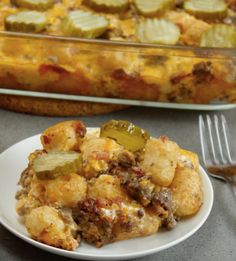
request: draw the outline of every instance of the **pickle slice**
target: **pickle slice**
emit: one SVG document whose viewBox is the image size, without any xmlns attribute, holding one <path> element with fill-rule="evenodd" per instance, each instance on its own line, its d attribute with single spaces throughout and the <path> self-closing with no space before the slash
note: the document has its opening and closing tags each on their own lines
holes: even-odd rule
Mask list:
<svg viewBox="0 0 236 261">
<path fill-rule="evenodd" d="M 35 11 L 23 11 L 17 13 L 13 15 L 7 16 L 5 19 L 5 29 L 9 31 L 24 32 L 29 32 L 36 33 L 40 32 L 44 30 L 47 24 L 46 17 L 43 13 Z"/>
<path fill-rule="evenodd" d="M 84 0 L 83 3 L 88 6 L 95 10 L 95 11 L 111 13 L 116 13 L 125 11 L 128 8 L 129 2 L 128 0 L 115 0 L 117 1 L 111 0 Z"/>
<path fill-rule="evenodd" d="M 115 121 L 117 120 L 112 120 L 102 125 L 100 133 L 100 137 L 105 137 L 110 138 L 116 140 L 116 142 L 123 146 L 126 149 L 133 152 L 143 149 L 146 143 L 146 142 L 150 137 L 148 133 L 144 130 L 137 126 L 127 121 L 121 121 L 123 120 Z"/>
<path fill-rule="evenodd" d="M 134 4 L 138 11 L 140 13 L 144 16 L 148 17 L 152 17 L 163 14 L 166 10 L 174 7 L 175 5 L 175 0 L 138 0 L 134 0 Z"/>
<path fill-rule="evenodd" d="M 41 11 L 46 10 L 50 8 L 54 5 L 54 0 L 11 0 L 11 2 L 12 4 L 18 6 L 16 7 L 21 7 L 29 9 L 37 10 Z"/>
<path fill-rule="evenodd" d="M 157 44 L 175 44 L 178 42 L 180 35 L 180 30 L 178 26 L 171 22 L 167 21 L 163 19 L 147 19 L 147 20 L 140 22 L 138 26 L 137 27 L 136 35 L 140 42 L 152 43 Z"/>
<path fill-rule="evenodd" d="M 211 28 L 206 31 L 202 33 L 200 40 L 200 46 L 203 47 L 214 47 L 229 48 L 236 47 L 236 31 L 235 31 L 233 26 L 222 24 L 218 24 L 211 27 Z"/>
<path fill-rule="evenodd" d="M 62 30 L 66 36 L 73 36 L 89 38 L 95 38 L 99 36 L 105 32 L 108 27 L 109 23 L 108 19 L 107 19 L 103 16 L 98 15 L 90 12 L 80 10 L 76 10 L 69 13 L 69 14 L 62 24 Z"/>
<path fill-rule="evenodd" d="M 44 180 L 48 180 L 57 178 L 59 176 L 68 174 L 73 173 L 77 173 L 81 170 L 82 166 L 82 157 L 80 153 L 75 152 L 71 151 L 67 152 L 63 151 L 58 151 L 56 152 L 50 152 L 46 154 L 39 155 L 34 159 L 32 163 L 32 167 L 38 179 Z"/>
<path fill-rule="evenodd" d="M 224 1 L 224 0 L 186 0 L 188 1 L 184 2 L 184 8 L 188 13 L 193 15 L 199 18 L 206 19 L 222 19 L 226 17 L 227 15 L 227 5 Z"/>
</svg>

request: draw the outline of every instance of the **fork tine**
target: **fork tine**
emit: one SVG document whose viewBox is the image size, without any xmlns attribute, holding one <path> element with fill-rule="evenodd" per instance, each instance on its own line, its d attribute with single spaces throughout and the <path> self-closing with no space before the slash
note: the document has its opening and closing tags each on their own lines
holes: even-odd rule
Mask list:
<svg viewBox="0 0 236 261">
<path fill-rule="evenodd" d="M 220 135 L 219 127 L 219 123 L 218 116 L 216 115 L 214 115 L 214 124 L 217 138 L 219 150 L 220 158 L 223 164 L 226 164 L 227 162 L 224 156 L 222 146 L 222 141 Z"/>
<path fill-rule="evenodd" d="M 211 119 L 209 115 L 206 115 L 208 130 L 210 142 L 211 152 L 212 152 L 213 160 L 215 164 L 219 164 L 219 162 L 216 156 L 215 148 L 214 143 L 212 131 L 212 123 Z"/>
<path fill-rule="evenodd" d="M 233 162 L 230 151 L 230 149 L 229 145 L 227 131 L 229 134 L 229 131 L 226 119 L 224 115 L 221 115 L 221 120 L 223 133 L 226 149 L 227 157 L 227 159 L 231 165 Z"/>
<path fill-rule="evenodd" d="M 200 139 L 202 154 L 203 161 L 206 166 L 207 163 L 205 151 L 205 145 L 206 143 L 204 142 L 205 128 L 205 124 L 203 118 L 203 117 L 201 114 L 199 117 L 199 127 Z"/>
</svg>

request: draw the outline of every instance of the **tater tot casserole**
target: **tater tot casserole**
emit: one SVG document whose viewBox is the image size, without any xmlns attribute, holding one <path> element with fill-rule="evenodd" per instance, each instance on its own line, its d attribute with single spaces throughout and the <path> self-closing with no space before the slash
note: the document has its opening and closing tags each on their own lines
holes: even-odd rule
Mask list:
<svg viewBox="0 0 236 261">
<path fill-rule="evenodd" d="M 19 189 L 16 194 L 17 203 L 16 210 L 31 237 L 36 240 L 51 246 L 68 250 L 74 250 L 79 247 L 81 240 L 98 247 L 117 241 L 138 237 L 144 237 L 156 233 L 161 229 L 174 229 L 180 219 L 190 218 L 198 212 L 204 200 L 198 158 L 195 153 L 180 148 L 175 142 L 164 136 L 158 138 L 150 137 L 147 131 L 129 122 L 120 120 L 112 120 L 103 124 L 99 129 L 87 130 L 81 121 L 72 120 L 59 123 L 48 128 L 41 135 L 41 143 L 43 148 L 30 153 L 28 167 L 22 172 L 19 182 Z"/>
<path fill-rule="evenodd" d="M 0 72 L 1 88 L 35 91 L 49 93 L 54 92 L 58 93 L 100 97 L 128 99 L 184 104 L 223 104 L 236 102 L 236 68 L 235 63 L 236 33 L 235 29 L 236 13 L 236 0 L 115 0 L 36 0 L 5 0 L 0 2 L 0 28 L 3 32 L 0 41 Z M 48 115 L 71 115 L 98 114 L 123 108 L 122 106 L 89 104 L 64 101 L 37 99 L 7 95 L 0 95 L 0 107 L 25 112 Z"/>
</svg>

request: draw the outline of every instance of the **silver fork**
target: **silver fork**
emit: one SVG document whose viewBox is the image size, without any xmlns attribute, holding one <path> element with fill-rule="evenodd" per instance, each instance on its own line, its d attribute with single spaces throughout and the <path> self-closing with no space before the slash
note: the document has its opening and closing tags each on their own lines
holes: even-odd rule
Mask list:
<svg viewBox="0 0 236 261">
<path fill-rule="evenodd" d="M 202 152 L 202 156 L 205 167 L 209 175 L 216 178 L 222 179 L 228 183 L 236 199 L 236 162 L 232 160 L 232 155 L 230 147 L 229 136 L 229 129 L 224 115 L 220 115 L 220 118 L 216 115 L 213 116 L 213 120 L 209 115 L 204 116 L 200 115 L 199 118 L 199 125 L 200 139 Z"/>
</svg>

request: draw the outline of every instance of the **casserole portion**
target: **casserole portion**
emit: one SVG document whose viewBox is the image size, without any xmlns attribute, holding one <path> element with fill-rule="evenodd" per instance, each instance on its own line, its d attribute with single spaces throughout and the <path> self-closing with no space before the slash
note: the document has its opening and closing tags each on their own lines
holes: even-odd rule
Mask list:
<svg viewBox="0 0 236 261">
<path fill-rule="evenodd" d="M 20 188 L 16 195 L 17 202 L 16 211 L 22 218 L 24 224 L 30 236 L 36 240 L 52 246 L 69 250 L 75 250 L 83 240 L 98 247 L 117 241 L 138 237 L 142 237 L 157 233 L 160 228 L 174 229 L 179 219 L 188 218 L 197 213 L 203 202 L 202 184 L 200 175 L 198 158 L 195 153 L 181 149 L 176 143 L 163 136 L 156 138 L 151 138 L 146 131 L 126 121 L 113 121 L 104 124 L 101 128 L 86 133 L 86 127 L 79 121 L 72 121 L 62 122 L 48 128 L 41 136 L 41 141 L 43 149 L 32 152 L 29 156 L 29 164 L 23 172 L 19 181 Z M 134 137 L 140 138 L 134 141 Z M 130 147 L 131 142 L 134 146 Z"/>
<path fill-rule="evenodd" d="M 32 6 L 32 1 L 13 1 L 5 0 L 0 3 L 0 29 L 5 32 L 0 39 L 0 72 L 1 88 L 70 94 L 99 97 L 195 104 L 236 103 L 236 83 L 235 48 L 236 44 L 235 21 L 236 17 L 234 1 L 213 0 L 201 1 L 177 1 L 169 0 L 147 1 L 114 1 L 82 1 L 45 1 L 41 0 Z M 31 102 L 26 97 L 1 96 L 0 107 L 29 112 L 50 115 L 92 114 L 105 112 L 109 109 L 92 105 L 81 105 L 77 111 L 73 104 L 60 101 L 48 101 L 49 107 L 44 105 L 46 101 L 38 99 Z M 28 34 L 24 36 L 18 33 L 29 31 L 34 33 L 41 32 L 39 36 Z M 40 22 L 33 17 L 36 12 L 41 18 Z M 112 111 L 121 107 L 108 105 Z M 39 8 L 44 3 L 44 8 Z M 7 27 L 11 32 L 7 33 Z M 213 49 L 217 47 L 225 49 Z"/>
</svg>

